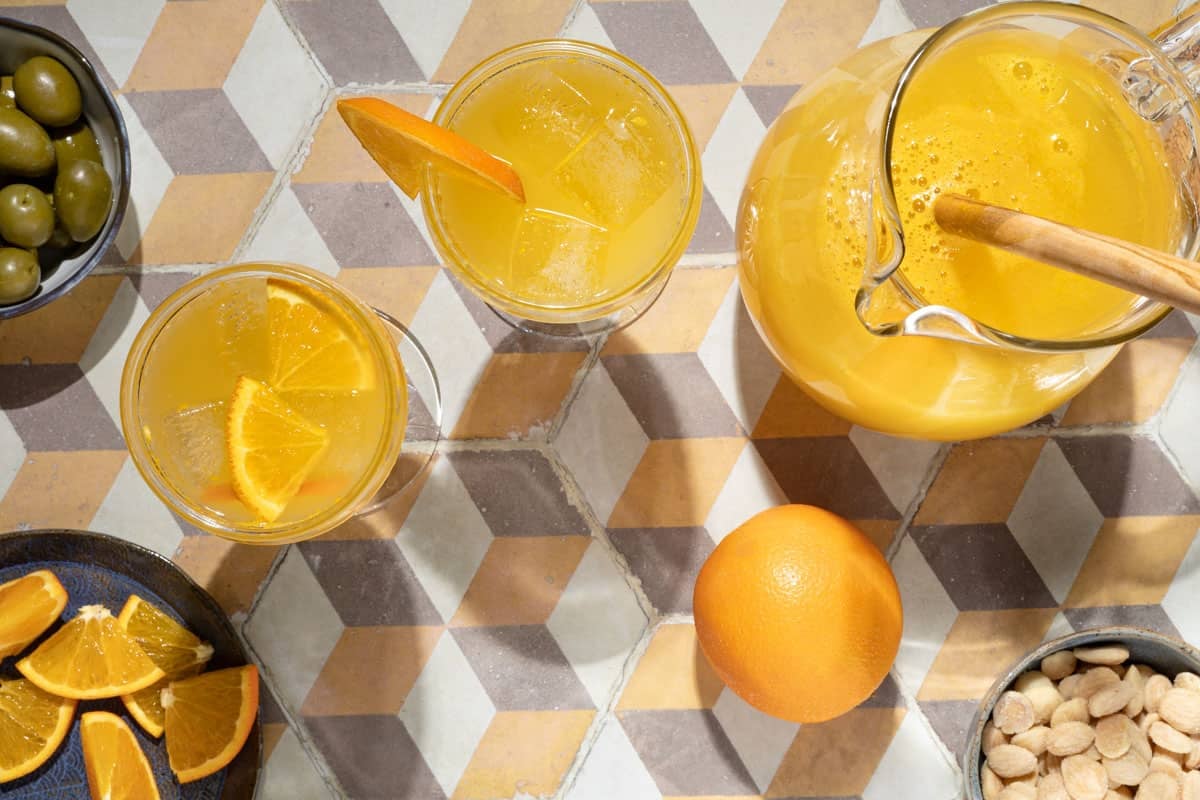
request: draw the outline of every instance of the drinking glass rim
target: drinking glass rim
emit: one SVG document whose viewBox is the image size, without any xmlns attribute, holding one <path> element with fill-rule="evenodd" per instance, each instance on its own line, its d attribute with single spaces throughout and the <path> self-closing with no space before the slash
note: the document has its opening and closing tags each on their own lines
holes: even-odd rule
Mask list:
<svg viewBox="0 0 1200 800">
<path fill-rule="evenodd" d="M 249 544 L 283 544 L 315 537 L 348 520 L 374 495 L 399 456 L 401 445 L 396 430 L 398 417 L 396 405 L 390 403 L 375 455 L 354 485 L 343 494 L 342 500 L 321 512 L 301 520 L 264 529 L 233 525 L 205 511 L 173 486 L 160 469 L 141 432 L 143 423 L 138 398 L 148 356 L 154 343 L 180 311 L 217 284 L 233 279 L 283 277 L 314 287 L 333 298 L 360 326 L 373 349 L 386 386 L 381 388 L 389 396 L 407 395 L 402 364 L 370 307 L 326 275 L 306 266 L 283 262 L 257 261 L 234 264 L 195 277 L 174 291 L 153 310 L 136 335 L 124 363 L 119 393 L 122 431 L 131 460 L 148 487 L 165 505 L 199 528 L 220 537 Z"/>
<path fill-rule="evenodd" d="M 448 128 L 448 122 L 474 92 L 505 69 L 547 55 L 576 55 L 611 66 L 633 81 L 661 107 L 683 146 L 683 170 L 689 183 L 685 191 L 686 201 L 674 236 L 663 248 L 661 257 L 644 278 L 616 294 L 591 303 L 562 307 L 532 303 L 510 295 L 499 293 L 479 279 L 449 232 L 439 204 L 434 202 L 435 176 L 432 169 L 426 169 L 422 177 L 421 206 L 435 247 L 451 271 L 488 302 L 520 317 L 549 322 L 585 321 L 618 311 L 662 280 L 673 268 L 685 251 L 697 224 L 703 195 L 703 185 L 699 152 L 685 116 L 669 92 L 647 69 L 614 50 L 593 43 L 564 38 L 551 38 L 530 41 L 511 46 L 486 57 L 461 76 L 442 99 L 432 120 L 434 124 Z M 572 319 L 551 318 L 559 313 Z"/>
<path fill-rule="evenodd" d="M 881 212 L 885 215 L 894 251 L 900 254 L 882 280 L 894 279 L 899 292 L 917 308 L 928 308 L 936 305 L 927 302 L 903 274 L 902 264 L 905 247 L 903 228 L 895 192 L 891 162 L 900 106 L 914 76 L 936 50 L 970 27 L 997 19 L 1012 17 L 1041 15 L 1089 25 L 1092 29 L 1102 28 L 1112 38 L 1123 38 L 1142 56 L 1154 53 L 1156 63 L 1166 69 L 1172 88 L 1188 98 L 1194 98 L 1186 78 L 1173 60 L 1162 54 L 1158 43 L 1129 24 L 1104 12 L 1059 0 L 1015 0 L 970 11 L 938 28 L 920 44 L 904 66 L 889 97 L 880 143 Z M 1019 349 L 1052 353 L 1087 350 L 1122 344 L 1146 333 L 1172 312 L 1172 306 L 1150 300 L 1145 306 L 1128 311 L 1124 318 L 1140 315 L 1146 317 L 1143 321 L 1115 333 L 1064 339 L 1044 339 L 1017 335 L 975 320 L 974 324 L 996 339 Z M 1200 252 L 1200 236 L 1194 236 L 1188 257 L 1195 258 Z M 1195 102 L 1189 103 L 1195 117 Z"/>
</svg>

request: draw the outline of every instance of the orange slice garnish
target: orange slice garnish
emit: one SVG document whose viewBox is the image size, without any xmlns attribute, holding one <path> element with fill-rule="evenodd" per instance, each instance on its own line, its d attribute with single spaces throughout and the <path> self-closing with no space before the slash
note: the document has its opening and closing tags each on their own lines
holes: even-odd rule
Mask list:
<svg viewBox="0 0 1200 800">
<path fill-rule="evenodd" d="M 509 165 L 459 135 L 377 98 L 361 97 L 337 100 L 337 108 L 343 119 L 362 145 L 388 176 L 411 198 L 415 198 L 420 190 L 423 169 L 427 164 L 436 170 L 453 171 L 476 178 L 504 192 L 519 202 L 525 202 L 524 188 L 518 175 Z"/>
<path fill-rule="evenodd" d="M 268 382 L 278 392 L 300 391 L 341 393 L 369 390 L 375 386 L 376 378 L 374 368 L 368 356 L 367 345 L 340 309 L 298 283 L 268 279 L 267 283 L 268 321 L 270 332 L 270 374 Z"/>
<path fill-rule="evenodd" d="M 59 617 L 67 604 L 68 594 L 53 573 L 47 570 L 38 570 L 0 585 L 0 659 L 19 653 L 50 627 Z"/>
<path fill-rule="evenodd" d="M 98 604 L 81 607 L 77 616 L 56 632 L 16 665 L 21 674 L 42 690 L 61 697 L 76 699 L 103 699 L 135 692 L 147 687 L 164 677 L 164 671 L 156 666 L 119 624 L 108 609 Z"/>
<path fill-rule="evenodd" d="M 195 781 L 219 771 L 234 759 L 248 738 L 258 711 L 259 685 L 257 669 L 252 665 L 210 672 L 172 683 L 163 691 L 162 704 L 165 710 L 166 744 L 170 766 L 181 783 Z"/>
<path fill-rule="evenodd" d="M 0 681 L 0 784 L 28 775 L 47 761 L 58 749 L 70 730 L 77 701 L 54 696 L 43 691 L 27 680 Z"/>
<path fill-rule="evenodd" d="M 160 796 L 150 764 L 132 731 L 121 718 L 109 712 L 98 711 L 83 714 L 81 718 L 81 740 L 91 800 L 158 800 Z"/>
</svg>

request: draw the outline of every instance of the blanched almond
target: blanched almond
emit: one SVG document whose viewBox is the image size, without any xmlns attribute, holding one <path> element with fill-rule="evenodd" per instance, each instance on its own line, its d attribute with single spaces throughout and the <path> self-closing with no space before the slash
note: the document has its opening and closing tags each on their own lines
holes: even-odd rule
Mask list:
<svg viewBox="0 0 1200 800">
<path fill-rule="evenodd" d="M 1077 660 L 1073 652 L 1064 650 L 1046 656 L 1041 663 L 1041 672 L 1053 680 L 1060 681 L 1074 672 Z"/>
<path fill-rule="evenodd" d="M 1074 649 L 1074 654 L 1078 660 L 1084 663 L 1113 666 L 1123 664 L 1129 657 L 1128 649 L 1120 645 L 1099 645 L 1101 646 L 1079 647 Z"/>
<path fill-rule="evenodd" d="M 1191 751 L 1193 743 L 1189 736 L 1177 730 L 1165 722 L 1161 720 L 1152 724 L 1148 732 L 1151 740 L 1155 745 L 1173 753 L 1185 755 Z"/>
<path fill-rule="evenodd" d="M 1179 780 L 1162 772 L 1151 772 L 1140 785 L 1135 796 L 1136 800 L 1179 800 L 1180 790 Z"/>
<path fill-rule="evenodd" d="M 1158 711 L 1162 718 L 1177 730 L 1187 734 L 1200 733 L 1200 694 L 1189 690 L 1172 688 L 1163 695 Z"/>
<path fill-rule="evenodd" d="M 1066 790 L 1064 782 L 1060 773 L 1056 772 L 1047 775 L 1038 781 L 1036 800 L 1072 800 Z"/>
<path fill-rule="evenodd" d="M 1181 781 L 1181 800 L 1200 800 L 1200 772 L 1192 771 L 1188 771 L 1184 775 Z"/>
<path fill-rule="evenodd" d="M 1087 699 L 1077 697 L 1066 701 L 1057 707 L 1051 717 L 1051 727 L 1057 727 L 1063 723 L 1075 721 L 1087 723 L 1090 719 Z"/>
<path fill-rule="evenodd" d="M 1017 778 L 1034 772 L 1037 767 L 1037 758 L 1029 750 L 1010 744 L 994 747 L 986 760 L 987 764 L 997 776 L 1006 779 Z"/>
<path fill-rule="evenodd" d="M 1174 687 L 1189 690 L 1195 692 L 1200 692 L 1200 676 L 1194 673 L 1185 671 L 1177 674 L 1174 680 Z"/>
<path fill-rule="evenodd" d="M 1140 670 L 1131 667 L 1126 673 L 1122 681 L 1133 688 L 1133 694 L 1123 713 L 1130 717 L 1135 717 L 1143 711 L 1145 699 L 1144 691 L 1145 679 Z"/>
<path fill-rule="evenodd" d="M 1091 696 L 1088 702 L 1089 712 L 1092 717 L 1100 718 L 1123 710 L 1133 697 L 1134 687 L 1122 681 L 1116 684 L 1104 687 Z"/>
<path fill-rule="evenodd" d="M 1005 744 L 1009 743 L 1009 737 L 997 728 L 992 721 L 987 721 L 982 732 L 981 743 L 981 748 L 985 757 L 993 747 L 999 744 Z"/>
<path fill-rule="evenodd" d="M 1132 748 L 1118 759 L 1103 759 L 1101 763 L 1106 771 L 1109 779 L 1118 785 L 1136 786 L 1143 780 L 1148 773 L 1149 768 L 1148 759 L 1142 757 L 1138 752 Z"/>
<path fill-rule="evenodd" d="M 1103 688 L 1121 683 L 1121 679 L 1112 669 L 1106 666 L 1094 666 L 1084 673 L 1075 689 L 1074 696 L 1089 699 Z"/>
<path fill-rule="evenodd" d="M 1144 688 L 1145 698 L 1144 709 L 1149 712 L 1158 712 L 1160 703 L 1162 698 L 1172 687 L 1171 681 L 1165 676 L 1156 674 L 1146 679 Z"/>
<path fill-rule="evenodd" d="M 1009 784 L 1000 794 L 997 800 L 1036 800 L 1036 791 L 1033 787 L 1026 784 Z"/>
<path fill-rule="evenodd" d="M 992 719 L 996 726 L 1004 733 L 1010 735 L 1028 730 L 1035 723 L 1036 713 L 1030 700 L 1022 693 L 1010 690 L 1003 693 L 998 700 L 994 709 Z"/>
<path fill-rule="evenodd" d="M 1071 756 L 1064 759 L 1062 765 L 1062 777 L 1068 794 L 1075 800 L 1103 800 L 1108 790 L 1108 775 L 1105 769 L 1100 763 L 1081 756 Z"/>
<path fill-rule="evenodd" d="M 1137 721 L 1138 727 L 1143 731 L 1148 733 L 1150 726 L 1161 719 L 1161 716 L 1155 712 L 1145 712 Z"/>
<path fill-rule="evenodd" d="M 1073 673 L 1060 681 L 1057 687 L 1065 700 L 1069 700 L 1074 697 L 1082 677 L 1081 673 Z"/>
<path fill-rule="evenodd" d="M 1196 769 L 1200 764 L 1200 738 L 1193 734 L 1190 738 L 1192 742 L 1192 748 L 1185 757 L 1184 764 L 1185 769 L 1190 770 Z"/>
<path fill-rule="evenodd" d="M 1150 760 L 1149 767 L 1149 773 L 1164 773 L 1174 778 L 1178 779 L 1182 777 L 1183 770 L 1178 760 L 1171 754 L 1163 752 L 1157 752 Z"/>
<path fill-rule="evenodd" d="M 1047 741 L 1047 751 L 1058 756 L 1068 756 L 1083 753 L 1091 746 L 1095 738 L 1095 733 L 1091 726 L 1083 722 L 1072 721 L 1053 727 Z"/>
<path fill-rule="evenodd" d="M 996 800 L 1004 788 L 1003 782 L 993 771 L 986 763 L 981 767 L 980 776 L 982 796 L 984 800 Z"/>
<path fill-rule="evenodd" d="M 1136 733 L 1136 726 L 1123 714 L 1115 714 L 1099 720 L 1095 726 L 1095 745 L 1104 758 L 1117 758 L 1124 754 L 1131 747 L 1131 727 Z"/>
<path fill-rule="evenodd" d="M 1039 725 L 1031 728 L 1027 731 L 1015 735 L 1011 738 L 1011 743 L 1028 750 L 1036 756 L 1042 755 L 1047 749 L 1048 738 L 1052 729 L 1044 725 Z"/>
<path fill-rule="evenodd" d="M 1150 742 L 1147 731 L 1136 727 L 1130 731 L 1131 739 L 1131 750 L 1137 752 L 1147 763 L 1153 754 L 1153 748 Z"/>
</svg>

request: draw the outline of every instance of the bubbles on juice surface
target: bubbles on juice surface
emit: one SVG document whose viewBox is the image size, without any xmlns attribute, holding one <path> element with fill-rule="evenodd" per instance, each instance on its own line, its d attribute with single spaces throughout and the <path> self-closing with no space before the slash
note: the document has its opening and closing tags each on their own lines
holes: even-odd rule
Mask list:
<svg viewBox="0 0 1200 800">
<path fill-rule="evenodd" d="M 510 268 L 510 280 L 522 285 L 524 291 L 534 299 L 543 298 L 551 302 L 578 304 L 588 302 L 602 291 L 610 232 L 605 228 L 569 215 L 541 209 L 527 208 L 515 231 Z"/>
<path fill-rule="evenodd" d="M 212 402 L 165 416 L 159 429 L 160 442 L 156 443 L 155 451 L 160 459 L 160 464 L 168 479 L 187 495 L 195 496 L 205 488 L 230 481 L 226 450 L 226 403 Z"/>
<path fill-rule="evenodd" d="M 512 143 L 537 141 L 539 146 L 535 148 L 519 148 L 526 155 L 521 169 L 528 170 L 532 168 L 544 173 L 550 173 L 560 161 L 583 141 L 599 117 L 599 113 L 581 92 L 561 77 L 549 65 L 540 68 L 523 71 L 519 84 L 512 89 L 512 96 L 521 103 L 521 113 L 497 117 L 496 125 L 502 137 Z"/>
</svg>

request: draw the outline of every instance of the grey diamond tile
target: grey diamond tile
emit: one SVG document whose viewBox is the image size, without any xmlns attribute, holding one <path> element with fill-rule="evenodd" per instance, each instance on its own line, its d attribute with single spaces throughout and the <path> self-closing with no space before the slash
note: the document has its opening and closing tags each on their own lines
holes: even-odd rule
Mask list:
<svg viewBox="0 0 1200 800">
<path fill-rule="evenodd" d="M 728 83 L 736 80 L 711 38 L 689 4 L 675 0 L 643 2 L 604 2 L 591 6 L 617 48 L 640 64 L 666 84 Z"/>
<path fill-rule="evenodd" d="M 1181 635 L 1160 604 L 1148 605 L 1105 607 L 1070 608 L 1062 610 L 1064 615 L 1075 630 L 1106 626 L 1129 626 L 1151 630 L 1179 638 Z"/>
<path fill-rule="evenodd" d="M 693 253 L 722 253 L 731 252 L 735 249 L 734 234 L 732 229 L 706 186 L 703 191 L 701 207 L 695 231 L 686 252 Z"/>
<path fill-rule="evenodd" d="M 695 580 L 702 565 L 714 548 L 713 539 L 703 527 L 673 527 L 644 529 L 608 529 L 609 539 L 626 560 L 630 568 L 640 581 L 648 599 L 660 613 L 692 613 L 692 592 Z"/>
<path fill-rule="evenodd" d="M 39 365 L 0 365 L 0 409 L 4 410 L 28 451 L 123 450 L 125 445 L 121 434 L 77 364 L 43 364 Z"/>
<path fill-rule="evenodd" d="M 1056 607 L 1057 603 L 1036 570 L 1007 527 L 1001 524 L 915 526 L 911 530 L 912 538 L 941 582 L 947 593 L 960 611 L 973 611 Z"/>
<path fill-rule="evenodd" d="M 349 796 L 358 800 L 444 800 L 445 796 L 429 766 L 401 721 L 394 715 L 306 717 L 305 722 L 317 746 Z"/>
<path fill-rule="evenodd" d="M 377 0 L 288 0 L 282 4 L 285 13 L 292 21 L 336 84 L 420 81 L 425 78 L 402 38 Z"/>
<path fill-rule="evenodd" d="M 446 271 L 453 287 L 490 346 L 498 353 L 586 352 L 592 347 L 592 340 L 583 337 L 542 335 L 518 330 L 504 320 L 482 300 L 464 285 L 451 273 Z"/>
<path fill-rule="evenodd" d="M 544 625 L 518 625 L 451 629 L 453 636 L 497 709 L 502 711 L 588 709 L 595 708 L 590 697 L 557 643 Z"/>
<path fill-rule="evenodd" d="M 78 48 L 94 67 L 101 79 L 111 91 L 115 92 L 118 88 L 92 46 L 80 29 L 65 4 L 48 3 L 44 5 L 31 5 L 23 7 L 4 4 L 3 16 L 12 18 L 49 29 L 66 39 Z"/>
<path fill-rule="evenodd" d="M 1200 502 L 1156 443 L 1149 438 L 1121 435 L 1105 435 L 1065 438 L 1058 441 L 1062 451 L 1101 512 L 1106 517 L 1149 515 L 1175 515 L 1200 513 Z"/>
<path fill-rule="evenodd" d="M 851 440 L 846 437 L 807 437 L 800 438 L 760 439 L 753 442 L 767 467 L 790 502 L 817 505 L 852 520 L 899 520 L 900 515 Z"/>
<path fill-rule="evenodd" d="M 576 508 L 568 501 L 562 482 L 545 456 L 533 450 L 511 451 L 454 451 L 446 454 L 494 535 L 499 536 L 582 535 L 588 534 L 587 524 Z"/>
<path fill-rule="evenodd" d="M 926 716 L 940 739 L 953 754 L 956 762 L 960 762 L 967 742 L 970 725 L 978 706 L 978 702 L 971 700 L 945 700 L 941 701 L 919 701 L 920 709 Z"/>
<path fill-rule="evenodd" d="M 797 85 L 762 85 L 741 87 L 765 126 L 770 126 L 780 114 L 791 98 L 801 87 Z"/>
<path fill-rule="evenodd" d="M 328 183 L 324 184 L 295 184 L 293 190 L 331 253 L 341 267 L 434 265 L 438 261 L 387 183 Z"/>
<path fill-rule="evenodd" d="M 738 436 L 744 434 L 741 427 L 706 368 L 695 353 L 661 353 L 605 356 L 602 361 L 614 384 L 650 439 L 664 439 Z"/>
<path fill-rule="evenodd" d="M 314 575 L 346 626 L 411 625 L 440 625 L 443 621 L 402 553 L 391 541 L 377 540 L 349 541 L 328 541 L 315 540 L 302 543 L 299 547 Z"/>
<path fill-rule="evenodd" d="M 992 0 L 899 0 L 907 15 L 917 28 L 933 26 L 940 26 L 956 18 L 969 11 L 992 4 Z"/>
<path fill-rule="evenodd" d="M 149 273 L 139 272 L 129 277 L 134 287 L 143 300 L 148 310 L 152 311 L 166 299 L 172 293 L 189 281 L 198 276 L 192 274 L 167 272 L 161 273 Z"/>
<path fill-rule="evenodd" d="M 125 95 L 160 152 L 176 174 L 198 174 L 273 171 L 270 163 L 223 91 L 219 89 L 194 89 L 173 91 L 129 92 Z"/>
<path fill-rule="evenodd" d="M 621 712 L 618 716 L 630 740 L 661 792 L 667 796 L 710 795 L 757 795 L 758 791 L 752 778 L 714 715 L 709 710 L 648 710 Z"/>
</svg>

